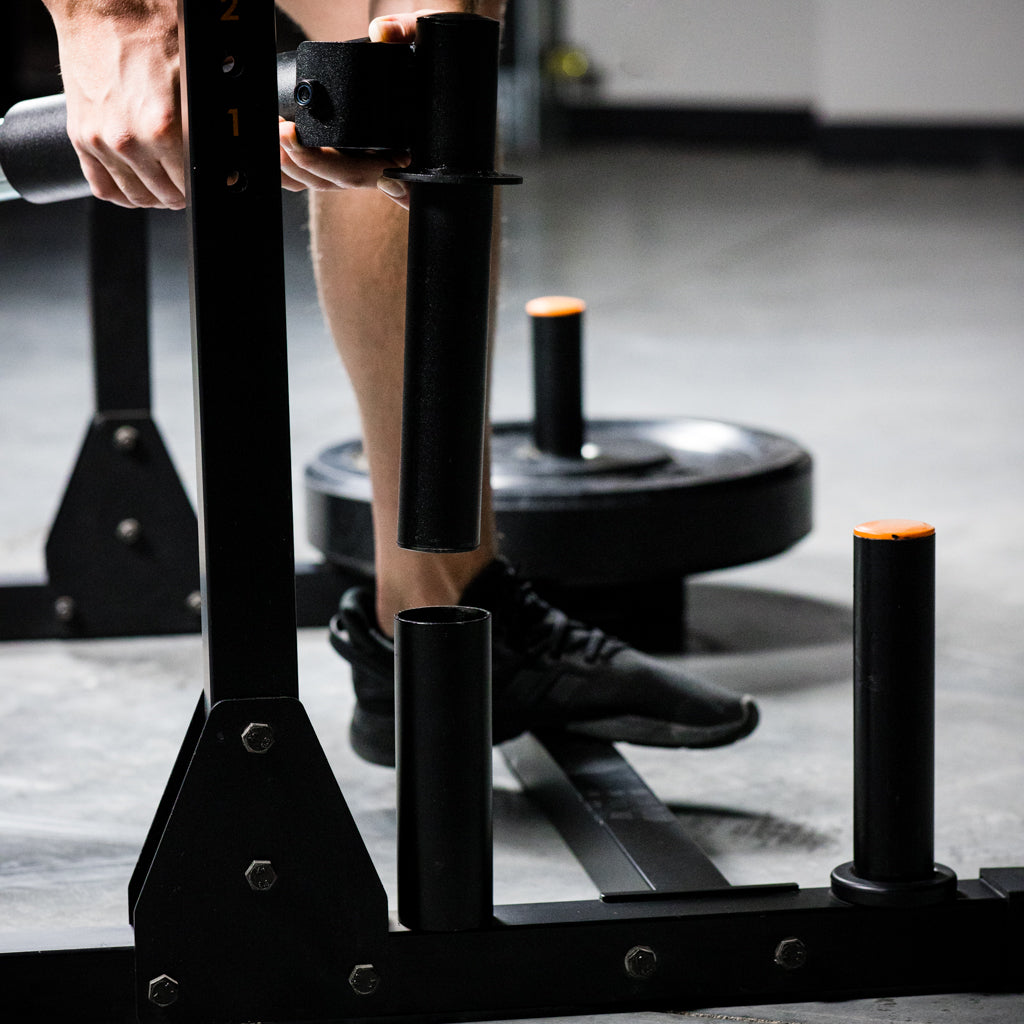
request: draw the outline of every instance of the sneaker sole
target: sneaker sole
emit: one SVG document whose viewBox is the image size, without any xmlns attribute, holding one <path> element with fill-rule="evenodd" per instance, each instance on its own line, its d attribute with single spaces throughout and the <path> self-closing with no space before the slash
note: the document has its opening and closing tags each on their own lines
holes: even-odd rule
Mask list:
<svg viewBox="0 0 1024 1024">
<path fill-rule="evenodd" d="M 751 698 L 745 698 L 743 702 L 744 716 L 740 721 L 716 726 L 688 726 L 635 716 L 565 724 L 564 731 L 610 742 L 622 742 L 651 747 L 669 748 L 708 749 L 729 745 L 751 734 L 759 723 L 758 707 Z M 371 712 L 356 706 L 350 726 L 350 742 L 357 755 L 370 763 L 385 767 L 395 767 L 395 723 L 390 715 Z"/>
<path fill-rule="evenodd" d="M 641 746 L 666 748 L 709 749 L 729 745 L 749 736 L 758 725 L 760 716 L 756 703 L 747 696 L 742 702 L 743 716 L 739 721 L 713 726 L 690 726 L 637 716 L 625 716 L 588 722 L 568 723 L 563 727 L 566 732 L 614 742 L 623 742 Z"/>
</svg>

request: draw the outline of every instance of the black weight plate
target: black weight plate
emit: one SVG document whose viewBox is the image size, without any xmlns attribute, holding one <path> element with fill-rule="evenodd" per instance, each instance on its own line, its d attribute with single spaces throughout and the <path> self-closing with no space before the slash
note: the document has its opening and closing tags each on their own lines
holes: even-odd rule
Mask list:
<svg viewBox="0 0 1024 1024">
<path fill-rule="evenodd" d="M 529 423 L 496 423 L 492 440 L 492 479 L 496 515 L 503 553 L 527 575 L 578 585 L 605 584 L 702 572 L 753 562 L 785 551 L 810 531 L 812 458 L 792 440 L 767 432 L 720 421 L 692 418 L 642 420 L 594 420 L 587 423 L 587 460 L 563 460 L 542 456 L 531 448 Z M 360 441 L 349 441 L 325 450 L 306 470 L 308 537 L 330 559 L 372 573 L 373 561 L 370 486 Z"/>
</svg>

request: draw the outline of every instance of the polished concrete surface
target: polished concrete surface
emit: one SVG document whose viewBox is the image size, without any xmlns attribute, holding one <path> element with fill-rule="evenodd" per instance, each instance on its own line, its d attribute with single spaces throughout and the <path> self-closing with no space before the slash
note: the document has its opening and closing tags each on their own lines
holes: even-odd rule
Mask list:
<svg viewBox="0 0 1024 1024">
<path fill-rule="evenodd" d="M 709 574 L 691 585 L 692 653 L 680 657 L 693 671 L 757 695 L 764 712 L 761 728 L 737 747 L 705 752 L 627 749 L 629 757 L 734 883 L 789 881 L 817 887 L 851 854 L 850 667 L 851 530 L 861 520 L 892 516 L 928 519 L 938 529 L 936 859 L 969 878 L 982 867 L 1024 864 L 1024 530 L 1024 402 L 1024 177 L 998 168 L 973 171 L 823 169 L 805 156 L 631 148 L 557 153 L 516 163 L 528 184 L 507 192 L 494 398 L 496 419 L 529 416 L 529 359 L 522 303 L 537 293 L 579 294 L 587 300 L 586 405 L 591 417 L 702 415 L 759 427 L 799 439 L 816 459 L 815 528 L 794 550 L 761 564 Z M 0 931 L 124 924 L 127 880 L 202 683 L 201 645 L 197 637 L 0 644 Z M 44 540 L 91 411 L 81 207 L 39 208 L 10 202 L 0 208 L 0 568 L 5 576 L 41 572 Z M 290 355 L 298 553 L 313 556 L 302 529 L 301 467 L 317 450 L 358 431 L 354 401 L 318 315 L 308 267 L 302 202 L 288 196 Z M 360 762 L 347 747 L 346 730 L 352 699 L 346 670 L 317 630 L 302 630 L 298 640 L 303 700 L 393 901 L 395 819 L 393 774 Z M 154 215 L 154 413 L 187 487 L 195 490 L 183 218 Z M 592 898 L 592 885 L 496 758 L 496 902 Z M 1021 995 L 968 994 L 621 1015 L 632 1023 L 661 1024 L 671 1017 L 768 1022 L 1018 1022 L 1024 1013 Z"/>
</svg>

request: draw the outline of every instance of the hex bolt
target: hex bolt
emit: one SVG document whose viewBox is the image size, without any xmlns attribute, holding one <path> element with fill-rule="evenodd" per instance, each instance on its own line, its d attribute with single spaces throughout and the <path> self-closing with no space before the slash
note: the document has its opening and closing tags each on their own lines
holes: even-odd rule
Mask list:
<svg viewBox="0 0 1024 1024">
<path fill-rule="evenodd" d="M 131 453 L 136 449 L 139 439 L 139 432 L 136 427 L 129 425 L 122 425 L 115 430 L 113 436 L 113 443 L 115 448 L 119 451 L 125 453 Z"/>
<path fill-rule="evenodd" d="M 77 612 L 76 602 L 71 596 L 64 595 L 56 598 L 54 605 L 54 613 L 56 617 L 60 622 L 67 623 L 71 622 L 75 617 Z"/>
<path fill-rule="evenodd" d="M 245 872 L 245 877 L 251 889 L 256 892 L 265 892 L 270 890 L 277 881 L 277 874 L 269 860 L 253 860 Z"/>
<path fill-rule="evenodd" d="M 348 979 L 350 987 L 357 995 L 364 996 L 372 995 L 379 987 L 381 979 L 379 973 L 373 964 L 358 964 L 352 970 Z"/>
<path fill-rule="evenodd" d="M 185 603 L 187 609 L 195 614 L 200 614 L 202 610 L 202 596 L 200 590 L 195 590 L 190 592 L 186 598 Z"/>
<path fill-rule="evenodd" d="M 158 1007 L 165 1008 L 170 1006 L 177 1001 L 179 994 L 178 982 L 165 973 L 149 981 L 148 990 L 148 1000 Z"/>
<path fill-rule="evenodd" d="M 803 941 L 795 937 L 787 937 L 780 941 L 775 950 L 774 961 L 778 966 L 786 970 L 795 970 L 804 966 L 807 959 L 807 948 Z"/>
<path fill-rule="evenodd" d="M 639 980 L 649 979 L 657 970 L 657 956 L 652 948 L 642 945 L 638 945 L 631 948 L 624 957 L 625 972 L 632 978 Z"/>
<path fill-rule="evenodd" d="M 273 746 L 275 737 L 272 727 L 268 724 L 254 722 L 247 725 L 241 735 L 242 743 L 248 752 L 254 754 L 263 754 Z"/>
<path fill-rule="evenodd" d="M 141 536 L 141 526 L 138 520 L 134 518 L 126 518 L 118 523 L 116 529 L 116 536 L 123 543 L 127 545 L 133 545 L 137 543 Z"/>
</svg>

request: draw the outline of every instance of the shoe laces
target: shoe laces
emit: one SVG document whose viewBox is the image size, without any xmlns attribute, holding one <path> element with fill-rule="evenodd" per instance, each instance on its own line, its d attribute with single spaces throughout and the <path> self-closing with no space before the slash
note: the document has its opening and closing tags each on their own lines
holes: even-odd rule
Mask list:
<svg viewBox="0 0 1024 1024">
<path fill-rule="evenodd" d="M 542 654 L 553 660 L 558 660 L 568 653 L 579 653 L 585 662 L 592 663 L 608 660 L 625 645 L 599 628 L 587 626 L 571 618 L 538 595 L 529 582 L 509 577 L 515 588 L 506 607 L 504 628 L 511 634 L 518 633 L 530 655 Z"/>
</svg>

